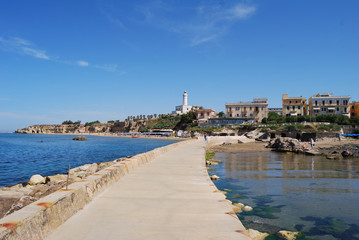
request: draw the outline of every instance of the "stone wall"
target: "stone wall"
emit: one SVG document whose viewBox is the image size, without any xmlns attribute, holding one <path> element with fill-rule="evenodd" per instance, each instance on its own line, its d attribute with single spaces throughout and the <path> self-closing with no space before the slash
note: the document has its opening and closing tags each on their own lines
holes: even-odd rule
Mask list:
<svg viewBox="0 0 359 240">
<path fill-rule="evenodd" d="M 117 163 L 111 166 L 101 170 L 89 176 L 85 179 L 80 180 L 69 185 L 67 190 L 63 188 L 5 217 L 0 220 L 0 239 L 5 239 L 10 240 L 15 239 L 19 240 L 40 239 L 44 239 L 49 233 L 60 225 L 77 212 L 79 211 L 97 195 L 105 189 L 126 175 L 134 169 L 149 162 L 157 156 L 174 148 L 179 145 L 185 144 L 189 141 L 182 141 L 164 147 L 158 148 L 149 152 L 140 154 L 133 157 Z"/>
</svg>

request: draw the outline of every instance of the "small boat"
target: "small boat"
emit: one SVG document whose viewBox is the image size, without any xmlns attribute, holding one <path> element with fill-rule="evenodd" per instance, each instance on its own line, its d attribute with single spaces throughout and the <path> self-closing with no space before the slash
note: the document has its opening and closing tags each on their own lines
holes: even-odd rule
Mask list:
<svg viewBox="0 0 359 240">
<path fill-rule="evenodd" d="M 132 138 L 139 138 L 139 136 L 132 136 Z"/>
</svg>

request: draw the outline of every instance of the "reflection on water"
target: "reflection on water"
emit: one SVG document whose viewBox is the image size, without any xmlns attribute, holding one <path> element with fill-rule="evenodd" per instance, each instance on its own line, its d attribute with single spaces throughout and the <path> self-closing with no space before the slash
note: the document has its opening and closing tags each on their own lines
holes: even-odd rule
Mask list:
<svg viewBox="0 0 359 240">
<path fill-rule="evenodd" d="M 238 214 L 247 228 L 253 228 L 273 233 L 281 229 L 302 231 L 312 239 L 359 239 L 359 207 L 357 207 L 359 200 L 359 160 L 351 159 L 334 160 L 316 156 L 309 156 L 298 154 L 287 154 L 271 152 L 252 152 L 248 153 L 217 153 L 216 158 L 223 160 L 222 164 L 213 166 L 213 171 L 222 178 L 215 182 L 219 189 L 229 189 L 233 190 L 227 194 L 228 198 L 234 202 L 241 202 L 254 207 L 254 212 Z"/>
</svg>

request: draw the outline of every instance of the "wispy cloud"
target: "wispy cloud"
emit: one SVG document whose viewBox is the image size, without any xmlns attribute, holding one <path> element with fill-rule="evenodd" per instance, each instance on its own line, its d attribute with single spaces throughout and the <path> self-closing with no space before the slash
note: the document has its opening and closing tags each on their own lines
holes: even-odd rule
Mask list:
<svg viewBox="0 0 359 240">
<path fill-rule="evenodd" d="M 80 60 L 82 61 L 77 61 L 76 63 L 78 66 L 85 67 L 89 66 L 89 63 L 85 61 Z"/>
<path fill-rule="evenodd" d="M 101 69 L 107 71 L 111 71 L 113 72 L 117 70 L 118 66 L 117 64 L 105 64 L 101 65 L 94 65 L 95 68 Z"/>
<path fill-rule="evenodd" d="M 137 11 L 142 15 L 142 19 L 145 23 L 157 28 L 180 35 L 188 41 L 190 46 L 195 46 L 217 40 L 230 30 L 230 27 L 237 22 L 250 18 L 257 10 L 255 6 L 243 3 L 239 3 L 230 5 L 218 3 L 214 4 L 208 1 L 204 4 L 191 9 L 168 5 L 162 1 L 158 0 L 147 5 L 138 6 Z M 185 13 L 186 18 L 182 18 Z M 181 18 L 175 16 L 182 16 Z"/>
<path fill-rule="evenodd" d="M 83 67 L 91 67 L 111 72 L 115 72 L 118 71 L 118 64 L 91 64 L 87 61 L 83 60 L 73 61 L 66 61 L 47 55 L 45 50 L 37 49 L 33 43 L 27 40 L 20 38 L 16 37 L 12 37 L 8 38 L 0 37 L 0 50 L 3 51 L 10 52 L 18 54 L 30 56 L 36 58 L 45 60 L 49 60 L 60 64 L 73 65 Z"/>
<path fill-rule="evenodd" d="M 46 60 L 50 60 L 50 58 L 46 53 L 46 51 L 37 48 L 30 42 L 24 39 L 16 37 L 8 38 L 7 39 L 0 37 L 0 49 L 4 51 L 13 52 L 20 54 L 26 55 L 37 58 Z"/>
</svg>

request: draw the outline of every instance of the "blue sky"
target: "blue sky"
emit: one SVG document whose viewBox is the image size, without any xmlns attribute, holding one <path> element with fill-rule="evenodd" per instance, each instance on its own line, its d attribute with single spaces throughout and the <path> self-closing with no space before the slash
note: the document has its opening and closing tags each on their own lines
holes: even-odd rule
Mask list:
<svg viewBox="0 0 359 240">
<path fill-rule="evenodd" d="M 182 94 L 185 89 L 189 95 L 189 104 L 223 111 L 226 102 L 250 101 L 255 97 L 268 97 L 270 107 L 281 107 L 281 94 L 309 97 L 319 92 L 329 92 L 335 95 L 350 95 L 352 100 L 359 100 L 359 1 L 307 0 L 235 1 L 151 0 L 135 1 L 97 0 L 59 1 L 38 1 L 14 0 L 2 2 L 0 13 L 0 131 L 10 131 L 33 124 L 60 123 L 65 120 L 102 121 L 124 119 L 129 115 L 169 113 L 182 103 Z"/>
</svg>

